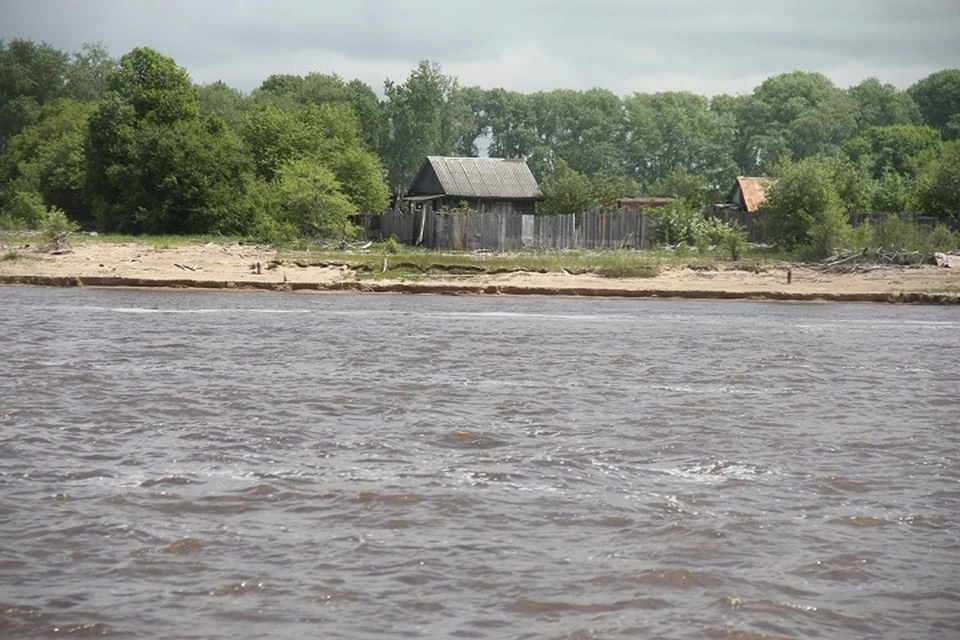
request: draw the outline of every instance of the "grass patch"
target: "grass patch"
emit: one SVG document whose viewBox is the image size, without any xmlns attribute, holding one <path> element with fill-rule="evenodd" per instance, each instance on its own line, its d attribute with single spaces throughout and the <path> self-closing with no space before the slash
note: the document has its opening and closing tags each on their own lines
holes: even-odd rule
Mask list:
<svg viewBox="0 0 960 640">
<path fill-rule="evenodd" d="M 211 243 L 235 243 L 243 242 L 247 240 L 240 236 L 224 236 L 215 234 L 199 235 L 140 235 L 118 234 L 99 234 L 95 235 L 83 233 L 78 233 L 71 237 L 71 242 L 76 245 L 87 244 L 128 244 L 151 247 L 160 249 L 193 245 L 201 245 Z"/>
<path fill-rule="evenodd" d="M 322 250 L 303 252 L 280 250 L 278 260 L 304 264 L 346 264 L 355 270 L 360 278 L 416 278 L 460 276 L 467 277 L 519 272 L 558 273 L 565 271 L 571 273 L 592 273 L 613 278 L 652 277 L 658 274 L 662 259 L 658 253 L 634 251 L 538 251 L 499 253 L 445 252 L 406 247 L 399 248 L 385 243 L 376 243 L 364 249 Z"/>
<path fill-rule="evenodd" d="M 20 260 L 26 256 L 15 250 L 9 250 L 5 252 L 0 257 L 0 262 L 10 262 Z"/>
</svg>

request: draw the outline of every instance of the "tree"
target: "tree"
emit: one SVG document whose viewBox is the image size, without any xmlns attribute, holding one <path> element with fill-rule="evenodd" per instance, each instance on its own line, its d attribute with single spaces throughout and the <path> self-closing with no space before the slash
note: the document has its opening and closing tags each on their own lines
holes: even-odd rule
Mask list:
<svg viewBox="0 0 960 640">
<path fill-rule="evenodd" d="M 81 51 L 73 54 L 66 72 L 66 84 L 64 90 L 65 95 L 79 101 L 93 101 L 98 99 L 106 92 L 109 75 L 117 65 L 117 61 L 110 57 L 105 47 L 101 44 L 83 44 Z"/>
<path fill-rule="evenodd" d="M 939 216 L 944 219 L 951 219 L 956 222 L 960 220 L 960 140 L 954 140 L 945 144 L 940 158 L 929 166 L 921 178 L 920 192 L 918 197 L 922 210 L 930 214 Z"/>
<path fill-rule="evenodd" d="M 387 101 L 384 106 L 386 126 L 380 154 L 387 169 L 389 185 L 400 187 L 408 184 L 427 155 L 470 155 L 475 151 L 474 142 L 480 131 L 465 101 L 456 78 L 444 74 L 437 63 L 423 60 L 402 85 L 388 79 L 383 86 Z"/>
<path fill-rule="evenodd" d="M 678 166 L 666 176 L 650 185 L 647 190 L 648 194 L 655 196 L 663 196 L 672 197 L 684 200 L 687 205 L 699 209 L 706 205 L 711 191 L 708 187 L 706 179 L 702 176 L 689 173 L 686 168 Z"/>
<path fill-rule="evenodd" d="M 806 247 L 819 257 L 828 255 L 845 241 L 849 228 L 841 199 L 834 184 L 829 162 L 819 158 L 808 158 L 796 163 L 789 162 L 778 168 L 777 179 L 770 186 L 764 208 L 769 212 L 768 229 L 771 240 L 778 246 L 788 249 Z"/>
<path fill-rule="evenodd" d="M 4 153 L 11 138 L 34 120 L 44 104 L 62 96 L 68 64 L 67 54 L 46 44 L 38 45 L 28 40 L 16 39 L 7 44 L 0 40 L 0 154 Z"/>
<path fill-rule="evenodd" d="M 960 138 L 960 69 L 946 69 L 931 74 L 907 89 L 907 93 L 913 98 L 923 116 L 925 123 L 937 129 L 945 139 L 950 140 Z"/>
<path fill-rule="evenodd" d="M 89 221 L 90 217 L 83 193 L 85 162 L 85 142 L 88 122 L 94 106 L 69 99 L 61 99 L 45 105 L 34 123 L 26 127 L 11 140 L 6 154 L 0 157 L 0 191 L 0 201 L 4 206 L 12 200 L 18 191 L 36 192 L 45 207 L 58 207 L 74 220 Z"/>
<path fill-rule="evenodd" d="M 108 91 L 90 118 L 86 149 L 87 157 L 86 188 L 98 223 L 103 229 L 141 233 L 164 233 L 243 232 L 251 230 L 256 223 L 256 214 L 247 204 L 247 187 L 252 176 L 252 165 L 239 138 L 216 116 L 201 117 L 196 90 L 185 71 L 171 59 L 149 49 L 138 48 L 123 56 L 108 80 Z"/>
<path fill-rule="evenodd" d="M 592 185 L 588 177 L 572 169 L 563 159 L 559 159 L 553 171 L 543 179 L 540 185 L 544 195 L 544 200 L 538 207 L 539 212 L 546 215 L 559 214 L 581 213 L 597 206 L 599 202 L 593 193 Z"/>
<path fill-rule="evenodd" d="M 797 71 L 769 78 L 759 85 L 750 96 L 739 105 L 738 116 L 739 153 L 737 160 L 744 175 L 767 175 L 783 157 L 798 160 L 815 155 L 828 155 L 836 151 L 840 145 L 855 133 L 857 128 L 857 104 L 848 93 L 836 88 L 830 80 L 822 74 Z"/>
<path fill-rule="evenodd" d="M 909 124 L 917 125 L 921 124 L 922 118 L 919 108 L 909 94 L 899 90 L 891 84 L 884 84 L 875 78 L 869 78 L 848 89 L 849 94 L 856 104 L 857 111 L 856 115 L 857 127 L 861 131 L 870 127 Z"/>
<path fill-rule="evenodd" d="M 253 108 L 244 119 L 241 131 L 251 153 L 258 177 L 269 182 L 278 178 L 280 170 L 294 160 L 308 160 L 329 170 L 336 178 L 338 187 L 360 212 L 381 212 L 388 206 L 390 194 L 384 180 L 384 172 L 378 158 L 365 148 L 359 136 L 353 112 L 347 106 L 327 104 L 319 108 L 309 105 L 294 111 L 285 111 L 267 103 L 260 103 Z"/>
<path fill-rule="evenodd" d="M 627 114 L 626 149 L 628 173 L 638 181 L 645 191 L 680 168 L 691 174 L 702 176 L 711 192 L 718 194 L 726 189 L 736 170 L 732 153 L 735 120 L 732 115 L 711 109 L 708 99 L 688 92 L 667 92 L 654 94 L 637 94 L 625 100 Z"/>
<path fill-rule="evenodd" d="M 251 100 L 240 91 L 219 80 L 217 82 L 197 86 L 198 100 L 201 114 L 207 116 L 214 115 L 222 119 L 234 132 L 239 130 L 244 115 L 251 105 Z"/>
<path fill-rule="evenodd" d="M 844 151 L 851 159 L 867 168 L 875 179 L 880 179 L 886 172 L 912 177 L 917 175 L 921 168 L 939 155 L 941 146 L 940 134 L 932 127 L 904 124 L 899 125 L 870 127 L 844 144 Z"/>
<path fill-rule="evenodd" d="M 356 231 L 350 219 L 359 210 L 343 192 L 332 171 L 312 158 L 295 158 L 284 164 L 277 173 L 277 179 L 265 186 L 266 201 L 269 208 L 280 222 L 292 226 L 302 237 L 329 238 L 342 239 L 354 235 Z"/>
<path fill-rule="evenodd" d="M 174 60 L 148 48 L 140 47 L 123 56 L 118 66 L 110 75 L 107 83 L 108 91 L 115 95 L 124 103 L 132 107 L 136 118 L 160 124 L 169 124 L 177 121 L 197 118 L 200 114 L 196 88 L 192 83 L 185 69 L 175 64 Z"/>
<path fill-rule="evenodd" d="M 269 76 L 251 96 L 256 103 L 268 103 L 282 110 L 295 111 L 303 107 L 311 105 L 321 107 L 325 105 L 346 106 L 352 111 L 357 123 L 359 134 L 367 149 L 374 152 L 379 150 L 384 128 L 382 107 L 373 89 L 359 80 L 346 81 L 337 75 L 311 73 L 303 77 L 289 74 L 275 75 Z"/>
</svg>

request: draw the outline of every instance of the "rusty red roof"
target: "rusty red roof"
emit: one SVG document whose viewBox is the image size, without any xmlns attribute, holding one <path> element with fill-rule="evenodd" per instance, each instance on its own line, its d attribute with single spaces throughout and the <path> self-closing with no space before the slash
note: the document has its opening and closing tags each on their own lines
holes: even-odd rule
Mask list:
<svg viewBox="0 0 960 640">
<path fill-rule="evenodd" d="M 738 176 L 736 182 L 731 190 L 730 198 L 729 199 L 731 203 L 735 202 L 738 189 L 740 196 L 736 202 L 749 212 L 757 212 L 766 199 L 766 191 L 772 181 L 768 178 L 764 177 L 754 177 Z"/>
</svg>

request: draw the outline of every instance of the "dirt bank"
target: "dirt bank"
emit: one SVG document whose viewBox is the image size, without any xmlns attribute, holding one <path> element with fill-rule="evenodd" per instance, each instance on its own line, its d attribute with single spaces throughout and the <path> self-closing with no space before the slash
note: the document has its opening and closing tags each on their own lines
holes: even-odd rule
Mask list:
<svg viewBox="0 0 960 640">
<path fill-rule="evenodd" d="M 960 270 L 931 266 L 909 267 L 888 266 L 859 273 L 827 273 L 816 268 L 776 263 L 756 272 L 720 265 L 716 271 L 682 268 L 663 269 L 655 278 L 607 278 L 592 274 L 546 273 L 524 272 L 376 280 L 361 278 L 348 266 L 297 266 L 289 254 L 277 265 L 278 254 L 271 247 L 230 243 L 213 243 L 155 248 L 139 244 L 91 243 L 78 244 L 70 252 L 52 256 L 33 247 L 5 247 L 0 264 L 0 284 L 18 285 L 167 287 L 176 288 L 341 291 L 495 295 L 560 295 L 577 296 L 856 301 L 887 302 L 960 303 Z"/>
</svg>

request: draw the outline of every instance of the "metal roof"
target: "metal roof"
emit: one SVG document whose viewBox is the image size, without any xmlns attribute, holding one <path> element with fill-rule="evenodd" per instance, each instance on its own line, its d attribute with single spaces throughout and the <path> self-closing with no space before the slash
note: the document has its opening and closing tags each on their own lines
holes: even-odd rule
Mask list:
<svg viewBox="0 0 960 640">
<path fill-rule="evenodd" d="M 445 195 L 456 197 L 506 199 L 543 199 L 543 194 L 525 161 L 521 159 L 429 156 L 413 184 L 418 182 L 422 173 L 430 166 L 436 174 Z"/>
<path fill-rule="evenodd" d="M 771 181 L 770 178 L 738 176 L 736 183 L 732 189 L 731 196 L 735 196 L 735 193 L 738 187 L 741 194 L 744 209 L 748 212 L 756 212 L 761 206 L 766 198 L 766 190 Z"/>
</svg>

